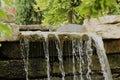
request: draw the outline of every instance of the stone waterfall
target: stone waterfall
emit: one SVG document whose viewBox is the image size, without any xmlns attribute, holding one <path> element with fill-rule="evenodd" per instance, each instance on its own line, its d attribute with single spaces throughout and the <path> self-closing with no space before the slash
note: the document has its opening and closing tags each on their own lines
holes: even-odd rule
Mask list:
<svg viewBox="0 0 120 80">
<path fill-rule="evenodd" d="M 29 56 L 28 51 L 29 53 L 29 48 L 28 48 L 30 44 L 27 43 L 30 42 L 33 40 L 33 42 L 37 40 L 38 41 L 42 39 L 40 38 L 44 38 L 43 42 L 43 46 L 39 46 L 42 47 L 44 47 L 44 51 L 46 67 L 44 67 L 46 70 L 46 77 L 43 78 L 46 80 L 67 80 L 66 77 L 69 75 L 74 76 L 69 80 L 95 80 L 91 78 L 94 72 L 92 70 L 93 63 L 92 62 L 92 56 L 94 52 L 93 47 L 95 48 L 97 55 L 99 59 L 101 65 L 101 69 L 103 76 L 103 80 L 112 80 L 112 77 L 109 65 L 105 52 L 103 45 L 102 38 L 101 38 L 94 34 L 84 34 L 86 35 L 79 33 L 69 33 L 71 34 L 65 33 L 56 33 L 52 32 L 48 33 L 40 32 L 23 32 L 22 35 L 23 40 L 24 38 L 24 43 L 25 44 L 21 43 L 22 46 L 25 46 L 23 50 L 22 48 L 22 52 L 24 52 L 28 55 L 26 57 L 22 54 L 23 56 L 24 66 L 26 74 L 26 80 L 29 80 L 29 73 L 28 69 L 29 67 L 28 63 L 29 63 L 28 59 Z M 63 39 L 66 40 L 68 40 L 68 43 L 71 43 L 71 54 L 70 53 L 68 54 L 69 58 L 68 58 L 70 61 L 70 67 L 72 67 L 72 69 L 67 71 L 70 71 L 66 73 L 65 67 L 64 65 L 64 61 L 66 57 L 64 56 L 63 51 L 63 43 L 64 43 Z M 54 58 L 55 54 L 56 55 L 58 59 L 55 60 L 58 60 L 59 68 L 57 70 L 58 73 L 52 73 L 52 71 L 51 71 L 54 67 L 52 66 L 51 68 L 51 63 L 53 62 L 49 61 Z M 50 40 L 53 40 L 54 46 L 57 49 L 54 51 L 52 51 L 52 56 L 50 53 L 51 50 L 49 49 L 51 44 Z M 54 75 L 56 77 L 58 76 L 60 78 L 56 78 L 54 79 Z M 72 60 L 69 59 L 70 57 Z M 70 45 L 70 44 L 68 45 L 69 47 Z M 26 40 L 28 41 L 25 41 Z"/>
</svg>

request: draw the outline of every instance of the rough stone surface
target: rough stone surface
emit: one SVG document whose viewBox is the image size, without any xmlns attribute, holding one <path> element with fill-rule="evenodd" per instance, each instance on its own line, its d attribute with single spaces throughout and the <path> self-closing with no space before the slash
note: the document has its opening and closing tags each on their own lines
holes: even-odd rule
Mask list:
<svg viewBox="0 0 120 80">
<path fill-rule="evenodd" d="M 0 47 L 0 55 L 1 53 L 0 58 L 6 59 L 9 59 L 14 58 L 15 59 L 22 58 L 21 53 L 21 51 L 20 42 L 5 42 L 1 43 L 2 45 L 2 47 Z"/>
<path fill-rule="evenodd" d="M 89 20 L 85 20 L 83 25 L 85 26 L 88 32 L 93 32 L 97 33 L 97 34 L 102 36 L 103 38 L 108 39 L 114 39 L 118 38 L 116 39 L 120 38 L 120 15 L 107 15 L 109 16 L 100 17 L 99 19 L 95 19 L 93 18 Z"/>
<path fill-rule="evenodd" d="M 19 31 L 39 31 L 37 30 L 44 31 L 48 31 L 53 28 L 49 27 L 51 26 L 47 26 L 37 25 L 14 25 L 18 27 L 19 27 Z"/>
<path fill-rule="evenodd" d="M 106 15 L 108 16 L 101 17 L 99 18 L 100 22 L 100 23 L 105 24 L 118 23 L 120 22 L 120 15 Z"/>
<path fill-rule="evenodd" d="M 106 51 L 106 53 L 109 53 L 107 54 L 112 53 L 120 53 L 120 39 L 109 39 L 107 40 L 108 39 L 104 40 L 104 44 Z"/>
<path fill-rule="evenodd" d="M 24 78 L 25 77 L 25 73 L 23 65 L 23 62 L 20 60 L 0 60 L 0 78 Z"/>
<path fill-rule="evenodd" d="M 39 58 L 35 58 L 37 59 L 30 59 L 29 62 L 29 68 L 28 66 L 29 70 L 29 77 L 34 78 L 38 77 L 38 78 L 42 77 L 46 77 L 47 75 L 47 70 L 46 63 L 45 59 Z"/>
<path fill-rule="evenodd" d="M 67 24 L 69 25 L 64 25 L 60 27 L 55 31 L 60 32 L 80 32 L 78 33 L 86 32 L 86 30 L 84 26 L 75 24 Z"/>
<path fill-rule="evenodd" d="M 9 62 L 7 61 L 0 61 L 0 77 L 5 77 L 9 75 L 9 74 L 8 70 L 10 69 L 7 68 L 9 68 L 8 64 L 9 66 Z"/>
<path fill-rule="evenodd" d="M 19 27 L 11 25 L 9 26 L 12 32 L 13 33 L 9 36 L 6 36 L 0 37 L 0 41 L 15 41 L 19 40 L 19 34 L 20 36 Z"/>
</svg>

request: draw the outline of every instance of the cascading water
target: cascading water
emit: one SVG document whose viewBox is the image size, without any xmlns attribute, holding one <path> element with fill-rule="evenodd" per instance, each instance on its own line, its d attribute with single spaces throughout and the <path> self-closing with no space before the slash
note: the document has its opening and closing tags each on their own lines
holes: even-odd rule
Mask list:
<svg viewBox="0 0 120 80">
<path fill-rule="evenodd" d="M 87 80 L 91 80 L 91 75 L 90 77 L 91 69 L 92 68 L 90 68 L 92 64 L 92 52 L 91 43 L 91 39 L 87 40 L 88 41 L 84 41 L 81 39 L 77 40 L 73 40 L 72 43 L 72 48 L 73 62 L 73 73 L 74 77 L 73 75 L 73 80 L 80 80 L 78 79 L 83 80 L 84 80 L 83 75 L 82 69 L 83 65 L 87 64 L 87 69 L 86 78 Z M 80 78 L 77 77 L 75 70 L 75 59 L 76 58 L 78 62 L 79 60 L 79 70 Z"/>
<path fill-rule="evenodd" d="M 83 48 L 82 50 L 83 45 L 83 41 L 81 40 L 80 39 L 79 46 L 79 70 L 80 76 L 80 80 L 85 80 L 83 78 L 82 65 L 83 63 L 84 65 L 84 62 L 82 58 L 82 54 L 80 53 L 83 53 Z"/>
<path fill-rule="evenodd" d="M 112 77 L 110 68 L 107 57 L 105 53 L 105 50 L 103 44 L 102 38 L 100 36 L 94 35 L 92 34 L 91 36 L 93 41 L 94 41 L 95 44 L 94 44 L 96 48 L 98 57 L 100 62 L 102 71 L 103 71 L 103 75 L 105 79 L 106 80 L 113 80 Z"/>
<path fill-rule="evenodd" d="M 72 44 L 72 63 L 73 63 L 72 67 L 73 71 L 72 70 L 73 76 L 73 80 L 92 80 L 91 73 L 92 73 L 91 69 L 92 65 L 92 54 L 93 52 L 92 47 L 93 43 L 94 43 L 97 53 L 101 66 L 102 72 L 103 72 L 104 80 L 112 80 L 112 77 L 109 64 L 107 58 L 107 56 L 106 56 L 103 44 L 102 38 L 96 35 L 92 34 L 87 34 L 89 38 L 88 40 L 83 40 L 82 38 L 78 39 L 74 39 L 73 37 Z M 24 38 L 21 42 L 20 40 L 21 48 L 22 53 L 21 51 L 21 53 L 23 58 L 24 66 L 26 74 L 26 80 L 28 80 L 28 64 L 29 48 L 29 41 L 25 39 Z M 56 38 L 55 42 L 55 46 L 57 50 L 59 63 L 59 68 L 61 72 L 62 76 L 62 80 L 65 80 L 65 76 L 66 76 L 64 69 L 63 59 L 63 55 L 62 48 L 59 37 L 58 38 L 58 34 L 54 33 L 54 34 Z M 50 80 L 50 69 L 49 48 L 48 50 L 49 46 L 49 41 L 48 36 L 49 34 L 44 33 L 40 33 L 38 34 L 42 34 L 45 40 L 43 43 L 44 43 L 43 48 L 44 46 L 44 50 L 46 61 L 47 80 Z M 79 65 L 79 69 L 80 70 L 76 69 L 76 62 L 80 63 L 79 64 L 78 67 Z M 85 70 L 86 67 L 86 72 Z"/>
<path fill-rule="evenodd" d="M 91 69 L 92 63 L 92 54 L 93 52 L 92 47 L 91 38 L 89 38 L 89 40 L 85 42 L 86 47 L 85 45 L 86 50 L 84 51 L 86 51 L 87 59 L 87 72 L 86 76 L 87 80 L 92 80 L 90 74 L 92 73 Z"/>
<path fill-rule="evenodd" d="M 45 40 L 44 45 L 44 49 L 46 61 L 47 65 L 46 64 L 47 72 L 47 80 L 50 80 L 50 68 L 49 55 L 49 51 L 48 47 L 49 49 L 48 45 L 49 43 L 48 38 L 48 34 L 43 34 L 43 36 Z"/>
<path fill-rule="evenodd" d="M 76 51 L 74 47 L 74 45 L 72 45 L 72 49 L 73 49 L 72 53 L 73 59 L 73 80 L 77 80 L 77 78 L 75 70 L 75 57 L 74 57 L 76 52 L 74 51 Z M 75 44 L 73 40 L 72 43 L 73 44 Z"/>
<path fill-rule="evenodd" d="M 24 40 L 20 40 L 21 50 L 21 54 L 23 59 L 25 74 L 26 72 L 26 80 L 29 80 L 28 75 L 28 66 L 29 62 L 28 64 L 29 54 L 29 41 L 26 39 L 22 39 Z"/>
<path fill-rule="evenodd" d="M 77 56 L 77 54 L 79 51 L 78 51 L 78 47 L 79 45 L 78 45 L 79 43 L 77 42 L 77 40 L 74 40 L 72 41 L 73 80 L 78 80 L 78 78 L 76 74 L 76 69 L 75 69 L 75 58 L 77 59 L 77 61 L 79 61 L 79 57 Z M 82 71 L 79 71 L 82 72 Z M 80 67 L 81 67 L 81 66 Z M 80 69 L 81 70 L 81 69 Z M 82 74 L 82 73 L 81 73 Z M 82 75 L 81 76 L 82 76 Z"/>
<path fill-rule="evenodd" d="M 63 55 L 62 50 L 60 44 L 60 40 L 57 34 L 55 35 L 57 40 L 56 42 L 55 42 L 58 53 L 59 64 L 59 68 L 61 72 L 62 76 L 62 80 L 65 80 L 65 73 L 63 63 Z"/>
</svg>

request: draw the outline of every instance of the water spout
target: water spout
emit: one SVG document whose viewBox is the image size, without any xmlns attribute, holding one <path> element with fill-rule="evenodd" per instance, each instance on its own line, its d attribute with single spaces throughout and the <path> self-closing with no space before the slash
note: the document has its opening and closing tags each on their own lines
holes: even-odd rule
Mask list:
<svg viewBox="0 0 120 80">
<path fill-rule="evenodd" d="M 91 36 L 93 41 L 94 41 L 95 44 L 94 44 L 96 48 L 98 57 L 101 65 L 101 68 L 103 72 L 103 77 L 104 75 L 105 80 L 113 80 L 112 77 L 110 68 L 109 64 L 105 51 L 102 39 L 101 37 L 93 34 Z"/>
</svg>

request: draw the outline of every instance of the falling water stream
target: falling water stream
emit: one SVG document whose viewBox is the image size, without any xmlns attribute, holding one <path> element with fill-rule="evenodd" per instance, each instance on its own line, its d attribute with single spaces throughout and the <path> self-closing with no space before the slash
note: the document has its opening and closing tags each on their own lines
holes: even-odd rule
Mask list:
<svg viewBox="0 0 120 80">
<path fill-rule="evenodd" d="M 77 80 L 77 78 L 75 70 L 75 56 L 74 58 L 76 51 L 75 53 L 76 49 L 74 46 L 75 46 L 75 41 L 73 39 L 72 44 L 72 49 L 73 49 L 72 53 L 73 59 L 72 58 L 73 64 L 73 80 Z"/>
<path fill-rule="evenodd" d="M 102 38 L 101 37 L 94 34 L 88 34 L 89 38 L 90 39 L 85 41 L 81 39 L 73 39 L 72 42 L 72 63 L 73 63 L 72 67 L 73 71 L 72 70 L 73 74 L 73 80 L 92 80 L 91 76 L 92 70 L 91 71 L 92 63 L 92 58 L 93 52 L 92 48 L 93 42 L 96 49 L 99 60 L 101 65 L 101 69 L 103 73 L 104 79 L 105 80 L 112 80 L 112 77 L 110 68 L 107 58 L 103 44 Z M 24 39 L 20 41 L 21 49 L 21 53 L 23 58 L 25 73 L 26 71 L 26 80 L 30 80 L 28 78 L 28 64 L 29 48 L 29 41 L 25 39 Z M 62 76 L 62 80 L 65 80 L 65 74 L 63 62 L 63 54 L 61 45 L 60 40 L 58 34 L 54 34 L 56 38 L 55 43 L 58 55 L 59 64 L 59 68 L 61 72 Z M 47 80 L 50 80 L 50 69 L 49 52 L 49 42 L 48 35 L 50 34 L 46 34 L 42 33 L 43 36 L 45 41 L 42 43 L 44 43 L 43 48 L 44 46 L 44 50 L 46 61 L 46 66 L 47 76 Z M 79 62 L 79 69 L 77 74 L 76 69 L 77 71 L 76 67 L 76 61 Z M 84 66 L 86 66 L 86 72 L 84 72 Z M 83 75 L 86 74 L 86 76 Z M 79 77 L 78 75 L 79 72 Z"/>
<path fill-rule="evenodd" d="M 83 45 L 83 41 L 81 39 L 79 42 L 79 70 L 80 76 L 80 80 L 85 80 L 83 78 L 82 65 L 83 63 L 84 65 L 84 60 L 82 58 L 82 54 L 80 53 L 83 53 L 83 48 L 82 50 Z"/>
<path fill-rule="evenodd" d="M 94 44 L 96 48 L 98 57 L 101 65 L 101 69 L 103 72 L 103 77 L 104 75 L 105 80 L 113 80 L 112 77 L 110 68 L 109 64 L 105 51 L 102 39 L 100 36 L 94 35 L 92 34 L 91 36 L 93 41 L 94 41 L 95 44 Z"/>
<path fill-rule="evenodd" d="M 92 80 L 90 74 L 92 73 L 91 69 L 92 63 L 92 55 L 93 51 L 92 49 L 92 45 L 91 41 L 92 43 L 91 38 L 89 38 L 89 40 L 85 42 L 86 47 L 85 45 L 86 50 L 84 51 L 86 51 L 87 59 L 88 65 L 87 63 L 87 67 L 88 71 L 87 69 L 87 75 L 86 73 L 87 80 Z"/>
<path fill-rule="evenodd" d="M 43 36 L 45 40 L 44 45 L 44 49 L 46 61 L 47 65 L 46 64 L 47 72 L 47 80 L 50 80 L 50 68 L 49 55 L 49 48 L 48 50 L 49 46 L 48 48 L 49 43 L 48 38 L 48 34 L 43 34 Z"/>
<path fill-rule="evenodd" d="M 29 41 L 26 39 L 22 39 L 24 40 L 20 40 L 21 50 L 21 54 L 23 59 L 24 65 L 25 75 L 26 73 L 25 77 L 26 75 L 26 80 L 29 80 L 28 75 L 28 62 L 29 56 L 28 58 L 29 54 Z"/>
<path fill-rule="evenodd" d="M 55 42 L 58 53 L 59 64 L 59 68 L 61 72 L 62 76 L 62 80 L 65 80 L 65 74 L 63 62 L 63 55 L 60 43 L 60 40 L 57 34 L 56 36 L 55 34 L 57 41 Z"/>
<path fill-rule="evenodd" d="M 77 40 L 72 40 L 72 48 L 73 62 L 73 73 L 74 77 L 73 75 L 73 80 L 80 80 L 78 79 L 83 80 L 84 80 L 83 76 L 82 67 L 83 65 L 87 64 L 87 69 L 86 78 L 87 80 L 91 80 L 91 75 L 90 77 L 91 69 L 92 68 L 90 68 L 92 64 L 92 52 L 91 43 L 91 39 L 87 40 L 89 41 L 84 41 L 81 39 Z M 77 77 L 75 67 L 75 59 L 76 58 L 78 62 L 79 60 L 79 68 L 80 78 Z"/>
</svg>

